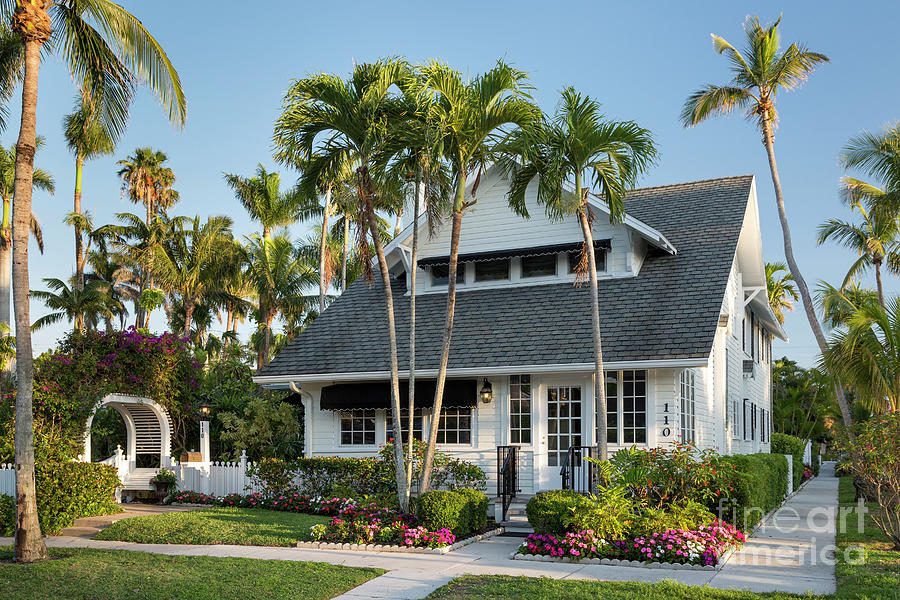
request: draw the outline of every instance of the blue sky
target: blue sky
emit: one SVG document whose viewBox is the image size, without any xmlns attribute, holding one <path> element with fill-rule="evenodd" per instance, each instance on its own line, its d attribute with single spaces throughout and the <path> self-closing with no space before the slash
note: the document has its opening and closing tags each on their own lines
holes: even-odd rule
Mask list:
<svg viewBox="0 0 900 600">
<path fill-rule="evenodd" d="M 142 145 L 165 150 L 175 171 L 181 199 L 173 213 L 193 215 L 226 214 L 234 219 L 237 236 L 256 230 L 222 180 L 222 171 L 250 174 L 258 161 L 271 167 L 271 130 L 290 80 L 318 70 L 346 74 L 356 62 L 397 54 L 415 62 L 437 57 L 470 74 L 485 70 L 501 57 L 530 72 L 537 102 L 551 111 L 562 86 L 571 85 L 601 101 L 609 118 L 636 120 L 653 131 L 662 153 L 659 163 L 640 182 L 643 186 L 749 173 L 757 175 L 766 260 L 783 260 L 781 238 L 764 151 L 756 129 L 737 115 L 684 130 L 677 116 L 685 97 L 702 83 L 725 83 L 729 77 L 726 60 L 713 52 L 710 32 L 742 44 L 742 24 L 749 13 L 767 21 L 783 14 L 782 39 L 802 42 L 832 58 L 802 89 L 778 98 L 781 120 L 775 144 L 799 261 L 811 284 L 822 278 L 838 284 L 853 257 L 834 246 L 816 247 L 814 227 L 827 217 L 846 214 L 837 197 L 838 153 L 847 139 L 863 130 L 877 130 L 900 118 L 898 109 L 900 58 L 893 41 L 900 10 L 897 5 L 796 2 L 506 2 L 272 2 L 262 10 L 244 2 L 123 2 L 163 44 L 180 73 L 189 102 L 187 125 L 181 132 L 172 128 L 149 91 L 141 91 L 131 113 L 130 125 L 115 155 L 85 165 L 83 205 L 99 224 L 112 221 L 114 212 L 141 210 L 121 197 L 115 162 Z M 61 117 L 73 107 L 75 88 L 64 66 L 52 56 L 41 66 L 37 131 L 48 140 L 35 162 L 56 177 L 57 194 L 35 193 L 34 210 L 44 227 L 45 255 L 31 254 L 32 288 L 42 288 L 41 277 L 67 277 L 73 269 L 73 235 L 60 221 L 71 210 L 74 163 L 61 135 Z M 817 350 L 801 310 L 788 316 L 789 345 L 776 345 L 776 351 L 810 364 Z M 35 352 L 48 350 L 67 328 L 63 324 L 34 334 Z M 0 137 L 7 147 L 16 141 L 18 101 L 12 102 L 10 126 Z M 40 302 L 32 302 L 32 320 L 46 312 Z M 898 293 L 897 279 L 887 277 L 888 293 Z M 151 323 L 157 330 L 165 326 L 161 311 Z M 295 238 L 305 234 L 302 225 L 291 228 Z"/>
</svg>

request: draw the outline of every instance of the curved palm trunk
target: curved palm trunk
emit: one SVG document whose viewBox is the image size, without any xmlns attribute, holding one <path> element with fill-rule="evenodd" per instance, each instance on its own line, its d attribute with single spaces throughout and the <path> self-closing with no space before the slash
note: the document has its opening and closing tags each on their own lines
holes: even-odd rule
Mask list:
<svg viewBox="0 0 900 600">
<path fill-rule="evenodd" d="M 0 234 L 3 238 L 0 242 L 0 323 L 4 324 L 8 329 L 3 335 L 9 335 L 12 330 L 11 323 L 11 274 L 12 264 L 11 260 L 12 238 L 11 215 L 11 202 L 9 198 L 3 198 L 2 214 L 2 225 L 0 225 Z"/>
<path fill-rule="evenodd" d="M 886 310 L 886 306 L 883 289 L 882 274 L 881 272 L 882 258 L 877 258 L 873 260 L 875 268 L 876 280 L 877 286 L 877 290 L 879 302 L 882 308 Z"/>
<path fill-rule="evenodd" d="M 16 331 L 17 383 L 15 426 L 16 518 L 14 558 L 21 562 L 32 562 L 47 559 L 48 553 L 42 537 L 38 520 L 34 471 L 33 417 L 32 408 L 33 380 L 33 360 L 30 325 L 28 255 L 28 244 L 30 231 L 33 167 L 36 139 L 36 111 L 41 45 L 46 39 L 35 39 L 29 35 L 23 35 L 25 58 L 20 130 L 17 144 L 14 195 L 13 230 L 13 264 L 12 269 Z M 23 11 L 25 20 L 46 15 L 43 0 L 35 0 L 29 9 L 38 15 L 29 15 L 20 4 L 16 10 L 16 17 Z M 46 33 L 49 37 L 49 16 Z"/>
<path fill-rule="evenodd" d="M 591 224 L 586 211 L 590 209 L 583 203 L 579 211 L 578 216 L 583 235 L 588 262 L 590 286 L 592 332 L 595 349 L 594 398 L 594 404 L 596 435 L 596 440 L 600 460 L 606 460 L 608 456 L 607 425 L 607 406 L 600 325 L 598 284 L 596 262 Z M 576 193 L 581 194 L 580 176 L 576 176 Z"/>
<path fill-rule="evenodd" d="M 326 256 L 327 230 L 330 209 L 332 188 L 331 184 L 327 184 L 326 189 L 323 213 L 322 228 L 320 238 L 319 275 L 319 313 L 324 312 L 328 285 L 328 274 L 326 271 Z"/>
<path fill-rule="evenodd" d="M 410 282 L 410 320 L 409 343 L 408 416 L 408 430 L 406 488 L 407 495 L 411 494 L 414 454 L 414 441 L 413 437 L 415 401 L 415 361 L 416 339 L 415 331 L 416 325 L 416 288 L 417 266 L 418 238 L 419 201 L 421 190 L 421 167 L 416 173 L 414 205 L 413 214 L 413 239 L 411 253 Z"/>
<path fill-rule="evenodd" d="M 438 375 L 432 412 L 432 424 L 429 430 L 429 436 L 422 468 L 420 488 L 420 494 L 430 490 L 434 456 L 436 449 L 437 437 L 450 351 L 455 310 L 457 265 L 462 214 L 462 210 L 464 206 L 466 180 L 465 176 L 461 173 L 458 180 L 451 231 L 449 274 L 445 328 Z"/>
<path fill-rule="evenodd" d="M 787 218 L 781 184 L 774 152 L 773 131 L 767 114 L 762 117 L 763 141 L 767 154 L 772 179 L 775 190 L 776 204 L 783 234 L 784 251 L 787 264 L 798 288 L 807 318 L 821 352 L 823 355 L 829 346 L 817 317 L 810 292 L 796 262 L 793 251 L 790 227 Z M 852 436 L 853 417 L 842 386 L 836 382 L 835 389 L 838 402 L 844 423 L 848 431 L 848 435 Z"/>
<path fill-rule="evenodd" d="M 79 225 L 75 224 L 75 244 L 76 266 L 75 289 L 80 291 L 84 289 L 84 271 L 85 259 L 83 246 L 82 231 Z M 82 182 L 82 174 L 84 161 L 84 157 L 79 153 L 76 158 L 76 168 L 73 212 L 79 215 L 81 214 Z"/>
<path fill-rule="evenodd" d="M 270 311 L 266 314 L 265 321 L 265 328 L 264 341 L 261 356 L 261 361 L 260 368 L 266 366 L 269 362 L 272 332 L 272 323 L 276 315 L 274 311 Z"/>
<path fill-rule="evenodd" d="M 372 184 L 366 167 L 361 167 L 358 172 L 361 190 L 364 195 L 366 217 L 378 261 L 380 275 L 385 302 L 388 325 L 389 348 L 391 367 L 391 411 L 392 425 L 395 436 L 394 444 L 395 478 L 401 510 L 405 512 L 409 510 L 409 496 L 405 487 L 406 477 L 406 470 L 404 462 L 400 413 L 399 372 L 397 343 L 393 299 L 390 281 L 390 276 L 378 228 L 377 221 L 372 199 L 373 195 Z"/>
<path fill-rule="evenodd" d="M 348 215 L 344 215 L 343 231 L 344 235 L 343 244 L 341 274 L 341 291 L 346 290 L 347 282 L 347 270 L 350 239 L 350 225 Z"/>
</svg>

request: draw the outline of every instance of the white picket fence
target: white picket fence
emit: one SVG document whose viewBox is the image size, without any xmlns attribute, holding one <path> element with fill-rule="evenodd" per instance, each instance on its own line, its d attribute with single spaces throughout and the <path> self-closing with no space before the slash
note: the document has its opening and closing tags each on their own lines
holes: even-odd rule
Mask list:
<svg viewBox="0 0 900 600">
<path fill-rule="evenodd" d="M 15 496 L 15 474 L 14 465 L 10 464 L 0 464 L 0 495 Z"/>
<path fill-rule="evenodd" d="M 259 488 L 247 474 L 249 468 L 255 464 L 247 461 L 246 453 L 242 452 L 239 462 L 212 461 L 208 463 L 195 462 L 174 464 L 178 490 L 199 492 L 215 496 L 221 496 L 233 493 L 246 494 L 259 491 Z"/>
</svg>

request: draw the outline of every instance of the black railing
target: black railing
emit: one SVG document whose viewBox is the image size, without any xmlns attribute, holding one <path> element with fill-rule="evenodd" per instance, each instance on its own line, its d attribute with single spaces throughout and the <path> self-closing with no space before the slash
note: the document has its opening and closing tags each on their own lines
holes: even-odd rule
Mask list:
<svg viewBox="0 0 900 600">
<path fill-rule="evenodd" d="M 585 494 L 594 493 L 596 477 L 594 464 L 583 459 L 587 457 L 595 458 L 599 455 L 597 446 L 571 446 L 565 456 L 560 472 L 562 480 L 562 489 L 575 491 Z"/>
<path fill-rule="evenodd" d="M 498 477 L 497 481 L 498 485 L 497 494 L 502 503 L 502 521 L 506 520 L 509 507 L 518 492 L 517 459 L 517 446 L 497 446 L 497 467 Z"/>
</svg>

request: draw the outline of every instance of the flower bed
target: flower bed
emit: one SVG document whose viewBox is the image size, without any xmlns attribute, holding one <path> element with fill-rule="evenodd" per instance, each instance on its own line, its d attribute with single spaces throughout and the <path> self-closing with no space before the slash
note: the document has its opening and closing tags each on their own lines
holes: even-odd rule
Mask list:
<svg viewBox="0 0 900 600">
<path fill-rule="evenodd" d="M 745 540 L 744 534 L 728 523 L 717 520 L 710 524 L 701 526 L 694 530 L 671 530 L 609 542 L 601 538 L 591 530 L 567 533 L 562 537 L 549 534 L 532 534 L 527 537 L 518 551 L 516 557 L 545 557 L 574 561 L 587 560 L 628 561 L 638 563 L 665 563 L 716 568 L 727 553 L 740 547 Z"/>
</svg>

